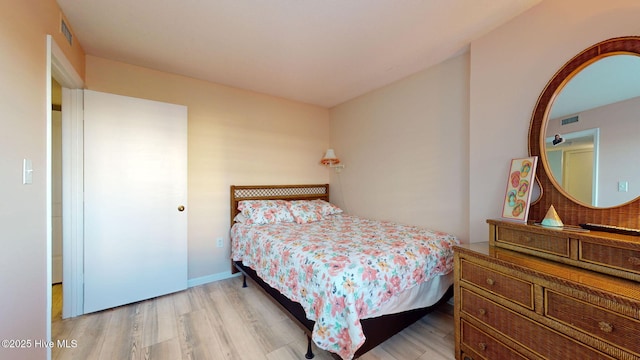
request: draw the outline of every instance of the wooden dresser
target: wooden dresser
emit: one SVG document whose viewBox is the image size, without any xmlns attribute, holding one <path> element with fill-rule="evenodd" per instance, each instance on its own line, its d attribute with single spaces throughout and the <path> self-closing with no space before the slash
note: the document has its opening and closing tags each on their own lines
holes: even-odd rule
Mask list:
<svg viewBox="0 0 640 360">
<path fill-rule="evenodd" d="M 489 220 L 490 241 L 456 247 L 455 258 L 455 315 L 456 359 L 640 359 L 640 265 L 634 260 L 640 257 L 640 238 L 596 232 L 574 232 L 546 229 L 539 226 Z"/>
</svg>

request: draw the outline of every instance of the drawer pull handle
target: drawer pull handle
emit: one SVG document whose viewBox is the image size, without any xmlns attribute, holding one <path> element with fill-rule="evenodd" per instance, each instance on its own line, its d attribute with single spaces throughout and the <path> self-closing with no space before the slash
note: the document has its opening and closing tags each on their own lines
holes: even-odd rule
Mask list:
<svg viewBox="0 0 640 360">
<path fill-rule="evenodd" d="M 484 316 L 486 314 L 486 310 L 482 308 L 481 307 L 478 311 L 479 316 Z"/>
<path fill-rule="evenodd" d="M 487 347 L 487 345 L 486 344 L 481 342 L 481 343 L 478 344 L 478 348 L 482 351 L 485 351 Z"/>
<path fill-rule="evenodd" d="M 486 281 L 487 284 L 491 286 L 492 284 L 493 286 L 495 282 L 494 279 L 490 278 L 487 278 Z"/>
<path fill-rule="evenodd" d="M 634 257 L 629 257 L 628 260 L 628 262 L 635 266 L 636 266 L 640 265 L 640 258 Z"/>
<path fill-rule="evenodd" d="M 606 333 L 611 333 L 613 330 L 613 326 L 606 322 L 602 321 L 598 323 L 600 330 Z"/>
</svg>

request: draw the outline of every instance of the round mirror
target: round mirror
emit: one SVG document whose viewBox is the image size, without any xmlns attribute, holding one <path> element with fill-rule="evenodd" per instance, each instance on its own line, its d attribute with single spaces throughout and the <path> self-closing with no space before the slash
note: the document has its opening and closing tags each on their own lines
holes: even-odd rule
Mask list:
<svg viewBox="0 0 640 360">
<path fill-rule="evenodd" d="M 622 95 L 626 84 L 635 91 L 640 90 L 640 36 L 628 36 L 606 40 L 589 47 L 572 58 L 554 74 L 539 96 L 532 115 L 529 136 L 529 155 L 539 157 L 536 178 L 541 194 L 538 200 L 530 206 L 529 218 L 540 221 L 552 205 L 564 223 L 575 225 L 587 222 L 640 228 L 640 141 L 640 107 L 636 104 L 635 111 L 619 106 L 631 103 L 640 95 Z M 580 172 L 566 169 L 581 163 L 589 163 Z M 624 70 L 623 75 L 614 75 L 620 70 Z M 575 164 L 573 158 L 581 158 Z M 582 189 L 574 191 L 576 185 Z"/>
<path fill-rule="evenodd" d="M 615 53 L 597 56 L 569 76 L 557 93 L 547 116 L 543 147 L 546 167 L 555 186 L 579 203 L 594 207 L 614 207 L 628 202 L 640 196 L 640 166 L 637 161 L 640 150 L 640 55 L 633 53 Z"/>
</svg>

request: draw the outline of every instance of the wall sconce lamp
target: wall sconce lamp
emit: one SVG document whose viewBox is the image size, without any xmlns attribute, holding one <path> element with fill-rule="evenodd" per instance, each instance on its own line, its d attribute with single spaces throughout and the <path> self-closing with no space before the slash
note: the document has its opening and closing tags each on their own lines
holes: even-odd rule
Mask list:
<svg viewBox="0 0 640 360">
<path fill-rule="evenodd" d="M 333 149 L 328 149 L 325 154 L 321 161 L 321 164 L 326 165 L 327 165 L 331 168 L 335 169 L 336 173 L 338 173 L 343 169 L 345 168 L 344 164 L 340 164 L 340 160 L 337 158 Z"/>
</svg>

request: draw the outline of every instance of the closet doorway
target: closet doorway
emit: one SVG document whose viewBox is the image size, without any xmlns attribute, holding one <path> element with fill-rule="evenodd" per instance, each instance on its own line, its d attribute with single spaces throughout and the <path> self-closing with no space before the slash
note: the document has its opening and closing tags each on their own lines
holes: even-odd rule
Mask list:
<svg viewBox="0 0 640 360">
<path fill-rule="evenodd" d="M 51 117 L 51 213 L 51 236 L 52 240 L 51 253 L 51 271 L 52 277 L 51 281 L 52 289 L 52 314 L 51 321 L 62 320 L 62 305 L 63 301 L 62 292 L 63 281 L 62 270 L 63 266 L 62 237 L 62 125 L 62 114 L 61 110 L 62 98 L 62 86 L 52 77 L 51 102 L 52 100 Z"/>
</svg>

